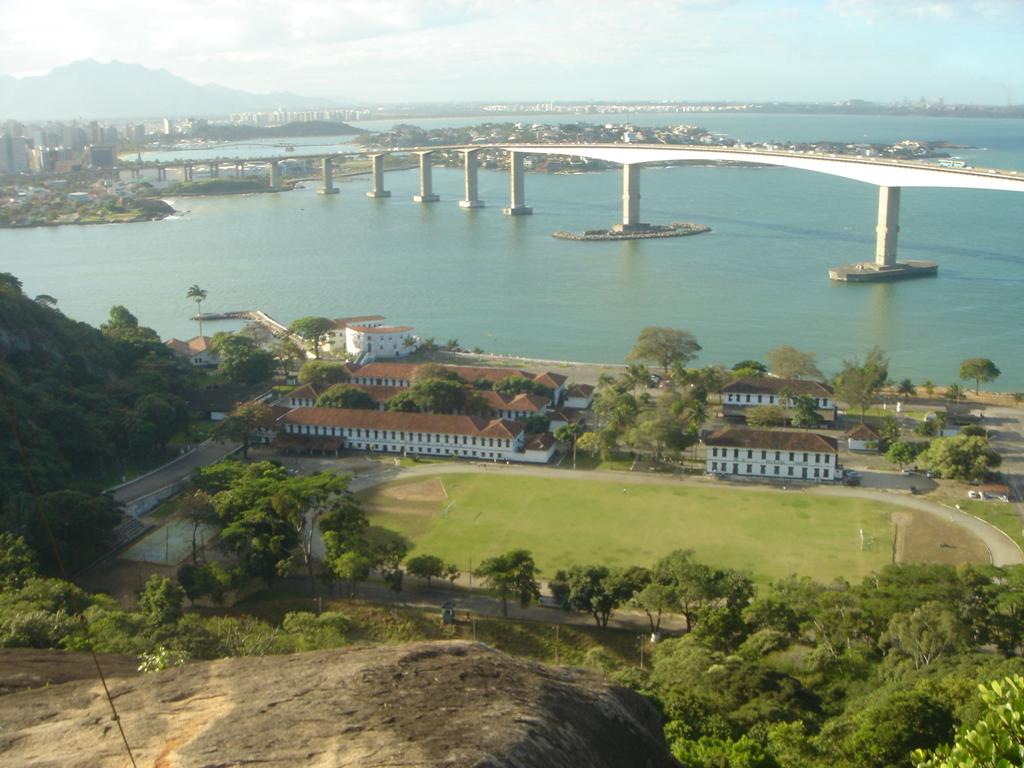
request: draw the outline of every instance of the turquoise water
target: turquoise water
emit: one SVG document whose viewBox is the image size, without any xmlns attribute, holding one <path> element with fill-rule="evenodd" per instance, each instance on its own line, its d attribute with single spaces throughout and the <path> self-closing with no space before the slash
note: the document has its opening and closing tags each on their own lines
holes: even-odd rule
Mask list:
<svg viewBox="0 0 1024 768">
<path fill-rule="evenodd" d="M 939 261 L 939 277 L 886 285 L 830 284 L 827 267 L 873 257 L 877 193 L 873 186 L 797 170 L 689 167 L 642 171 L 643 220 L 654 222 L 689 220 L 710 224 L 714 232 L 696 237 L 619 243 L 583 243 L 553 240 L 551 231 L 606 227 L 620 216 L 621 175 L 617 172 L 571 175 L 528 175 L 526 195 L 534 217 L 504 217 L 509 181 L 504 173 L 480 171 L 480 194 L 489 207 L 469 212 L 458 208 L 463 175 L 456 169 L 434 168 L 434 184 L 442 203 L 416 205 L 417 171 L 389 172 L 385 183 L 395 196 L 387 200 L 366 199 L 367 179 L 342 183 L 339 196 L 318 196 L 313 188 L 283 194 L 175 200 L 187 214 L 157 223 L 0 231 L 0 270 L 13 272 L 25 282 L 26 292 L 54 294 L 65 314 L 98 325 L 114 303 L 123 303 L 164 336 L 192 336 L 194 305 L 183 297 L 188 286 L 197 282 L 210 292 L 203 310 L 262 308 L 285 323 L 305 313 L 336 316 L 378 313 L 416 326 L 420 335 L 451 338 L 495 352 L 559 359 L 620 362 L 641 327 L 652 324 L 690 328 L 706 349 L 699 362 L 732 364 L 784 343 L 815 351 L 826 373 L 877 343 L 890 353 L 893 377 L 951 383 L 963 357 L 988 355 L 1004 370 L 999 389 L 1024 389 L 1021 330 L 1024 313 L 1024 194 L 977 191 L 904 189 L 902 200 L 900 256 Z M 977 165 L 1024 168 L 1024 125 L 1013 121 L 824 117 L 680 115 L 677 120 L 656 115 L 648 123 L 691 122 L 746 139 L 834 139 L 894 141 L 904 138 L 943 138 L 977 146 L 957 153 Z M 1003 160 L 984 163 L 970 153 Z"/>
</svg>

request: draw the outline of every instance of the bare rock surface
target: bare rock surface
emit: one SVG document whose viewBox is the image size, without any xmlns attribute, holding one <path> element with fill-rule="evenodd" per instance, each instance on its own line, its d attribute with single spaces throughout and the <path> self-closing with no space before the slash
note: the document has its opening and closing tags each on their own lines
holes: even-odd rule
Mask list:
<svg viewBox="0 0 1024 768">
<path fill-rule="evenodd" d="M 299 766 L 422 767 L 537 768 L 617 767 L 660 768 L 678 765 L 665 746 L 656 712 L 641 696 L 580 670 L 548 667 L 504 655 L 480 643 L 449 641 L 200 662 L 154 674 L 115 678 L 109 682 L 139 766 L 166 768 L 182 766 Z M 0 765 L 83 767 L 128 765 L 124 749 L 98 681 L 81 680 L 0 697 Z"/>
</svg>

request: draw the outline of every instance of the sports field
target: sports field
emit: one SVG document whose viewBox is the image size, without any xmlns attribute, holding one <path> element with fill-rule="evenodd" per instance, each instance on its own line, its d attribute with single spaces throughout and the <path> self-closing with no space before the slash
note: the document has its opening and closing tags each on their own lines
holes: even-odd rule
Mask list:
<svg viewBox="0 0 1024 768">
<path fill-rule="evenodd" d="M 397 530 L 415 542 L 415 553 L 434 554 L 457 564 L 464 572 L 483 559 L 518 547 L 531 550 L 545 577 L 572 564 L 649 565 L 673 549 L 692 548 L 701 562 L 745 570 L 761 582 L 795 573 L 826 581 L 840 576 L 854 581 L 892 561 L 894 528 L 889 515 L 899 507 L 867 499 L 817 496 L 791 491 L 682 485 L 641 485 L 587 480 L 499 476 L 491 474 L 456 474 L 385 485 L 359 494 L 373 523 Z M 861 530 L 868 545 L 862 549 Z"/>
</svg>

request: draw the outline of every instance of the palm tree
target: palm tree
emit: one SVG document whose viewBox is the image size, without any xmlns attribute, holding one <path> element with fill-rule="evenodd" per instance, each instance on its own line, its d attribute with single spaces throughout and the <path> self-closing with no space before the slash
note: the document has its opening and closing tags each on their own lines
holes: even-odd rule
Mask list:
<svg viewBox="0 0 1024 768">
<path fill-rule="evenodd" d="M 561 442 L 572 441 L 573 453 L 573 469 L 576 470 L 576 446 L 578 438 L 583 432 L 582 428 L 579 423 L 567 423 L 556 430 L 554 434 L 555 438 Z"/>
<path fill-rule="evenodd" d="M 199 323 L 199 335 L 203 336 L 202 326 L 201 303 L 207 298 L 207 291 L 203 289 L 197 284 L 193 284 L 188 290 L 185 297 L 192 300 L 197 303 L 197 319 Z"/>
</svg>

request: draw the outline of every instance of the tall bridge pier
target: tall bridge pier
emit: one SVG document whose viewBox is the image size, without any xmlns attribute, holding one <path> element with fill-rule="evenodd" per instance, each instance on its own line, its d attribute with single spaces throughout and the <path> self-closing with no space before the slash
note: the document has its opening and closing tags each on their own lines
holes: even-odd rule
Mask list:
<svg viewBox="0 0 1024 768">
<path fill-rule="evenodd" d="M 623 190 L 622 199 L 623 203 L 621 224 L 613 225 L 612 230 L 616 232 L 638 232 L 650 229 L 650 225 L 640 221 L 640 165 L 633 163 L 623 164 Z"/>
<path fill-rule="evenodd" d="M 505 215 L 529 215 L 533 213 L 532 208 L 525 206 L 524 184 L 525 180 L 524 159 L 524 152 L 509 151 L 510 175 L 510 205 L 502 210 Z"/>
<path fill-rule="evenodd" d="M 337 194 L 339 190 L 333 186 L 333 167 L 332 158 L 328 157 L 324 157 L 321 162 L 322 168 L 322 174 L 323 186 L 318 192 L 323 195 Z"/>
<path fill-rule="evenodd" d="M 269 187 L 275 191 L 280 189 L 280 170 L 277 160 L 271 160 L 269 163 Z"/>
<path fill-rule="evenodd" d="M 191 182 L 193 179 L 193 168 L 191 164 L 184 164 L 182 173 L 183 181 L 187 182 Z"/>
<path fill-rule="evenodd" d="M 374 198 L 387 198 L 391 197 L 391 192 L 384 189 L 383 180 L 383 168 L 384 158 L 388 155 L 385 153 L 378 153 L 370 156 L 371 162 L 371 180 L 372 186 L 371 190 L 366 193 L 367 197 Z"/>
<path fill-rule="evenodd" d="M 219 177 L 219 171 L 220 167 L 218 162 L 211 162 L 209 165 L 209 174 L 211 178 L 215 178 Z"/>
<path fill-rule="evenodd" d="M 485 207 L 485 203 L 478 198 L 478 156 L 479 148 L 463 150 L 464 158 L 464 199 L 459 201 L 459 208 L 472 209 Z"/>
<path fill-rule="evenodd" d="M 897 261 L 897 245 L 898 237 L 901 187 L 880 185 L 878 189 L 878 213 L 877 217 L 875 258 L 873 262 L 864 262 L 829 269 L 830 280 L 845 282 L 879 282 L 916 277 L 931 276 L 937 274 L 938 265 L 934 262 L 926 261 Z"/>
<path fill-rule="evenodd" d="M 439 196 L 433 193 L 432 186 L 432 152 L 419 152 L 419 172 L 420 186 L 419 193 L 413 196 L 414 202 L 423 203 L 435 202 L 439 200 Z"/>
</svg>

